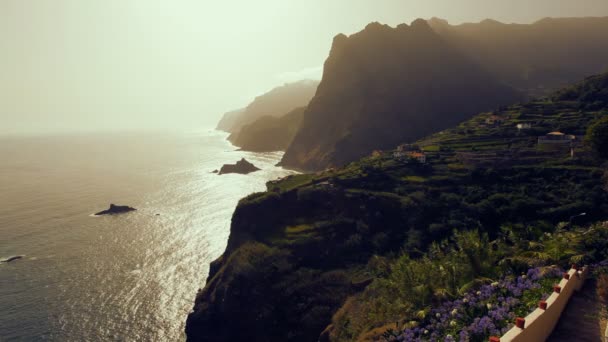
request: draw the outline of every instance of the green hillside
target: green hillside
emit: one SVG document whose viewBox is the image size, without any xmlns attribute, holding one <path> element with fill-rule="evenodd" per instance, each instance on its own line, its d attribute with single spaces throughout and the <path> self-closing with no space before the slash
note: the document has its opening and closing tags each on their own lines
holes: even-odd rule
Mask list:
<svg viewBox="0 0 608 342">
<path fill-rule="evenodd" d="M 271 341 L 305 341 L 316 340 L 351 341 L 366 335 L 381 334 L 398 322 L 411 321 L 433 305 L 457 295 L 458 289 L 474 286 L 476 279 L 493 279 L 499 275 L 520 272 L 534 266 L 597 259 L 606 246 L 592 247 L 582 242 L 574 251 L 563 248 L 553 254 L 549 249 L 574 226 L 605 218 L 608 213 L 605 164 L 584 142 L 584 135 L 589 125 L 608 114 L 606 102 L 596 101 L 605 94 L 608 75 L 589 79 L 550 98 L 501 108 L 491 113 L 483 113 L 453 128 L 437 133 L 401 150 L 379 152 L 343 168 L 293 176 L 268 183 L 268 192 L 252 195 L 242 200 L 234 213 L 228 246 L 224 255 L 213 263 L 206 287 L 200 292 L 186 328 L 189 339 L 227 341 L 254 336 Z M 433 270 L 445 269 L 449 264 L 462 270 L 446 278 Z M 403 289 L 434 289 L 433 284 L 444 285 L 435 292 L 412 293 Z M 406 155 L 414 152 L 427 157 L 424 163 Z M 516 124 L 531 124 L 521 130 Z M 454 279 L 448 284 L 437 280 Z"/>
</svg>

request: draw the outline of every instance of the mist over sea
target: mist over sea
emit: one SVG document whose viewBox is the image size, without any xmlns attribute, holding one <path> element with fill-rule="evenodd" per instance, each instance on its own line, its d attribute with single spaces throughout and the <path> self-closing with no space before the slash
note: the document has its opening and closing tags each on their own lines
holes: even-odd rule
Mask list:
<svg viewBox="0 0 608 342">
<path fill-rule="evenodd" d="M 265 182 L 292 173 L 275 166 L 283 153 L 253 153 L 237 151 L 225 139 L 227 135 L 211 130 L 182 134 L 133 134 L 0 137 L 0 258 L 24 254 L 23 259 L 0 264 L 0 341 L 42 340 L 65 341 L 174 341 L 184 339 L 183 328 L 198 289 L 204 286 L 210 262 L 223 252 L 228 238 L 231 216 L 239 199 L 250 193 L 265 190 Z M 244 157 L 263 170 L 247 175 L 217 175 L 210 172 L 226 163 L 234 163 Z M 92 213 L 106 209 L 112 203 L 133 206 L 139 211 L 117 216 L 91 217 Z"/>
</svg>

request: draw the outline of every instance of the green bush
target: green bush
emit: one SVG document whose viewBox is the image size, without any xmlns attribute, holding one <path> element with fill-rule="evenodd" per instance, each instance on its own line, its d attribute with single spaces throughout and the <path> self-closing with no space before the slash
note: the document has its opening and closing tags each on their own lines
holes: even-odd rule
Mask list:
<svg viewBox="0 0 608 342">
<path fill-rule="evenodd" d="M 596 154 L 603 158 L 608 158 L 608 116 L 605 116 L 597 121 L 588 128 L 587 133 L 585 138 L 587 142 L 591 145 Z"/>
<path fill-rule="evenodd" d="M 332 341 L 353 341 L 372 331 L 377 334 L 396 327 L 402 329 L 413 321 L 419 321 L 428 316 L 431 308 L 446 300 L 452 300 L 469 291 L 508 275 L 517 275 L 534 267 L 557 265 L 567 268 L 573 263 L 582 264 L 608 259 L 608 225 L 599 224 L 587 229 L 566 230 L 562 228 L 554 229 L 554 233 L 541 233 L 548 230 L 543 221 L 537 227 L 520 224 L 502 227 L 503 236 L 491 242 L 488 235 L 474 231 L 455 231 L 452 238 L 431 245 L 421 257 L 415 258 L 406 252 L 391 261 L 385 258 L 373 257 L 368 264 L 369 272 L 377 277 L 363 292 L 351 297 L 333 318 Z M 555 281 L 550 279 L 545 286 L 529 293 L 530 301 L 535 303 Z M 521 314 L 527 314 L 530 308 L 523 306 Z"/>
</svg>

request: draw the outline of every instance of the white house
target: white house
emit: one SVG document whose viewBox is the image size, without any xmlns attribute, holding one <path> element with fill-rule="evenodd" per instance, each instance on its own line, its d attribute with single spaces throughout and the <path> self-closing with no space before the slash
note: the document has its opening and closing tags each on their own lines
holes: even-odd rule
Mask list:
<svg viewBox="0 0 608 342">
<path fill-rule="evenodd" d="M 393 153 L 393 157 L 396 159 L 401 159 L 405 157 L 406 157 L 407 153 L 404 151 L 400 151 L 398 150 Z"/>
<path fill-rule="evenodd" d="M 516 127 L 517 127 L 518 130 L 530 129 L 532 128 L 532 124 L 530 123 L 518 123 Z"/>
</svg>

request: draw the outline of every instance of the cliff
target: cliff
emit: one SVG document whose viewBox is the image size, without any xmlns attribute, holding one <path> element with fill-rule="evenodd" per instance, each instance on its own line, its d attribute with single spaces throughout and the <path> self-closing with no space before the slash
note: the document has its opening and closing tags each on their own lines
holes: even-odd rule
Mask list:
<svg viewBox="0 0 608 342">
<path fill-rule="evenodd" d="M 230 133 L 237 133 L 245 126 L 253 123 L 259 119 L 266 116 L 275 117 L 281 117 L 295 109 L 301 107 L 306 106 L 317 90 L 318 81 L 306 80 L 290 83 L 275 88 L 266 93 L 255 98 L 246 108 L 239 110 L 226 113 L 219 122 L 217 128 Z"/>
<path fill-rule="evenodd" d="M 606 89 L 607 74 L 599 78 L 592 78 L 568 90 L 568 100 L 540 100 L 506 107 L 491 113 L 482 113 L 454 127 L 420 140 L 417 144 L 426 157 L 425 161 L 396 157 L 391 150 L 364 158 L 345 167 L 313 174 L 302 174 L 267 183 L 268 191 L 251 195 L 240 201 L 233 216 L 230 236 L 225 253 L 212 264 L 206 286 L 198 293 L 193 310 L 187 319 L 186 332 L 189 341 L 239 341 L 253 338 L 260 341 L 315 341 L 321 336 L 324 341 L 353 341 L 380 327 L 402 320 L 407 322 L 426 309 L 411 302 L 396 301 L 402 294 L 397 290 L 385 291 L 385 284 L 395 271 L 407 275 L 408 270 L 388 267 L 388 260 L 403 252 L 423 269 L 430 243 L 450 238 L 455 230 L 477 229 L 493 238 L 502 237 L 511 245 L 531 246 L 527 241 L 544 237 L 557 222 L 567 221 L 579 213 L 578 223 L 605 217 L 608 213 L 608 193 L 602 189 L 603 161 L 595 159 L 584 144 L 574 144 L 574 157 L 567 151 L 545 151 L 537 146 L 538 136 L 561 128 L 567 134 L 580 135 L 594 122 L 606 113 L 608 107 L 588 107 L 587 99 L 600 98 Z M 522 132 L 515 127 L 520 122 L 533 122 L 532 129 Z M 501 265 L 509 264 L 513 273 L 518 270 L 516 261 L 500 259 Z M 498 124 L 486 124 L 487 120 L 494 117 L 502 118 Z M 411 274 L 426 280 L 424 272 Z M 431 290 L 433 301 L 442 298 Z M 431 249 L 437 252 L 438 244 Z"/>
<path fill-rule="evenodd" d="M 283 151 L 290 145 L 298 130 L 306 107 L 302 107 L 296 109 L 281 117 L 265 116 L 248 125 L 243 126 L 239 132 L 231 134 L 229 138 L 233 145 L 237 146 L 244 150 L 258 152 Z"/>
<path fill-rule="evenodd" d="M 417 20 L 410 26 L 404 24 L 394 28 L 376 23 L 369 24 L 364 30 L 351 36 L 339 35 L 335 37 L 329 56 L 325 62 L 323 78 L 316 94 L 306 110 L 299 130 L 281 162 L 283 166 L 296 169 L 317 170 L 346 164 L 370 153 L 375 149 L 386 149 L 404 142 L 410 142 L 436 131 L 447 128 L 481 111 L 515 101 L 520 98 L 515 91 L 504 85 L 455 48 L 450 45 L 423 20 Z"/>
</svg>

